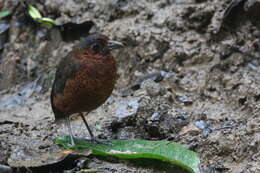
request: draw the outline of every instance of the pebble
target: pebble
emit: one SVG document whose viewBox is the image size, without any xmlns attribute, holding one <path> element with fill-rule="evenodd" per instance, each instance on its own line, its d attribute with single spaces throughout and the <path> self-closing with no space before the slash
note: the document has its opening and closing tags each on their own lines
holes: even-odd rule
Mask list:
<svg viewBox="0 0 260 173">
<path fill-rule="evenodd" d="M 153 121 L 158 121 L 159 120 L 161 116 L 158 112 L 154 112 L 151 117 L 150 120 Z"/>
<path fill-rule="evenodd" d="M 116 112 L 116 116 L 120 118 L 124 118 L 130 116 L 135 115 L 137 112 L 139 105 L 138 100 L 140 99 L 133 98 L 135 99 L 126 100 L 120 101 L 122 102 L 116 103 L 118 104 L 117 107 L 118 105 Z"/>
<path fill-rule="evenodd" d="M 211 129 L 207 128 L 205 129 L 203 129 L 202 134 L 202 135 L 206 137 L 213 131 Z"/>
<path fill-rule="evenodd" d="M 181 96 L 177 97 L 178 100 L 185 105 L 189 105 L 193 103 L 193 101 L 186 96 Z"/>
<path fill-rule="evenodd" d="M 206 121 L 200 120 L 198 121 L 197 121 L 193 124 L 196 124 L 194 125 L 201 129 L 205 129 L 207 125 L 205 122 Z"/>
<path fill-rule="evenodd" d="M 159 83 L 157 83 L 154 81 L 150 79 L 149 79 L 145 81 L 144 81 L 141 86 L 141 88 L 145 89 L 147 92 L 151 97 L 155 97 L 159 95 L 160 95 L 161 89 L 161 87 Z"/>
<path fill-rule="evenodd" d="M 188 125 L 183 127 L 180 132 L 179 134 L 182 135 L 188 134 L 195 135 L 199 134 L 200 130 L 200 129 L 193 124 L 192 123 Z"/>
</svg>

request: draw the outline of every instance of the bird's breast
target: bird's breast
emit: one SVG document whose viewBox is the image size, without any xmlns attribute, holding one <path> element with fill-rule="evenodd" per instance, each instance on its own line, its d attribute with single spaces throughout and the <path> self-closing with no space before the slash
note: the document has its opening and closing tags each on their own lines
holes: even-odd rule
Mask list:
<svg viewBox="0 0 260 173">
<path fill-rule="evenodd" d="M 58 97 L 57 103 L 57 107 L 66 112 L 70 114 L 78 112 L 87 112 L 91 111 L 95 109 L 104 103 L 111 94 L 113 90 L 115 84 L 116 78 L 116 65 L 114 59 L 108 59 L 104 61 L 99 60 L 83 61 L 81 64 L 80 70 L 76 73 L 74 78 L 67 80 L 65 86 L 63 93 L 63 96 Z"/>
</svg>

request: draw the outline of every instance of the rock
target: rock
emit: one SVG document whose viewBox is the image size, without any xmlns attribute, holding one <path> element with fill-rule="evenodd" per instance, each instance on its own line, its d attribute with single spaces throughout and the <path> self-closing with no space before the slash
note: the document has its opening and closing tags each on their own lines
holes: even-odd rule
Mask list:
<svg viewBox="0 0 260 173">
<path fill-rule="evenodd" d="M 193 124 L 196 126 L 200 129 L 205 129 L 207 125 L 205 122 L 206 121 L 200 120 L 198 121 L 197 121 Z"/>
<path fill-rule="evenodd" d="M 192 134 L 190 135 L 195 135 L 199 134 L 200 130 L 199 128 L 194 125 L 195 124 L 190 123 L 189 125 L 183 127 L 180 132 L 179 134 L 181 135 Z"/>
<path fill-rule="evenodd" d="M 146 90 L 146 91 L 150 96 L 151 97 L 155 97 L 161 94 L 162 89 L 159 83 L 157 83 L 154 81 L 150 79 L 149 79 L 145 81 L 144 81 L 141 86 L 142 89 Z"/>
<path fill-rule="evenodd" d="M 177 96 L 178 101 L 185 105 L 189 105 L 193 103 L 193 101 L 189 98 L 187 96 L 183 95 L 184 96 Z"/>
<path fill-rule="evenodd" d="M 206 137 L 207 136 L 212 132 L 212 130 L 208 128 L 202 130 L 202 135 Z"/>
<path fill-rule="evenodd" d="M 131 99 L 127 98 L 123 100 L 122 100 L 117 103 L 115 103 L 116 111 L 115 115 L 119 118 L 124 118 L 130 116 L 132 116 L 136 114 L 139 106 L 139 102 L 138 104 L 139 99 L 137 98 L 135 98 Z"/>
<path fill-rule="evenodd" d="M 260 7 L 260 2 L 257 0 L 247 0 L 244 5 L 244 9 L 246 13 L 247 16 L 252 23 L 259 27 L 260 27 L 260 21 L 259 23 L 260 17 L 259 9 Z"/>
<path fill-rule="evenodd" d="M 150 119 L 152 121 L 158 121 L 159 120 L 161 116 L 160 113 L 156 112 L 154 112 Z"/>
<path fill-rule="evenodd" d="M 129 88 L 123 91 L 122 94 L 123 97 L 130 95 L 134 93 L 134 91 L 139 90 L 143 82 L 149 79 L 150 79 L 157 83 L 162 81 L 164 78 L 167 79 L 172 77 L 175 73 L 171 72 L 167 72 L 162 70 L 161 71 L 156 73 L 150 74 L 145 75 L 140 77 L 134 85 L 133 85 Z"/>
<path fill-rule="evenodd" d="M 11 109 L 18 106 L 23 106 L 28 98 L 31 97 L 34 92 L 40 92 L 42 88 L 41 86 L 37 85 L 37 83 L 36 82 L 32 82 L 18 89 L 18 93 L 7 95 L 6 95 L 0 99 L 0 110 L 3 109 Z"/>
</svg>

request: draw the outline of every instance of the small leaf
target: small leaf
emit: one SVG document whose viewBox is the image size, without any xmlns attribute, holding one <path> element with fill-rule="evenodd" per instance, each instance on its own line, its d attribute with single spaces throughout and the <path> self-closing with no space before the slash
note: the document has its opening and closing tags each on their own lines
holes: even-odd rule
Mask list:
<svg viewBox="0 0 260 173">
<path fill-rule="evenodd" d="M 51 18 L 47 18 L 43 17 L 45 18 L 40 18 L 36 19 L 36 21 L 42 24 L 47 27 L 52 27 L 54 24 L 55 26 L 55 24 L 54 20 L 50 19 Z"/>
<path fill-rule="evenodd" d="M 46 22 L 50 23 L 54 25 L 55 23 L 53 19 L 44 17 L 40 19 L 43 20 L 45 22 Z"/>
<path fill-rule="evenodd" d="M 0 14 L 0 19 L 6 17 L 12 13 L 8 10 L 3 10 L 5 11 L 1 11 Z"/>
<path fill-rule="evenodd" d="M 112 145 L 97 144 L 86 140 L 79 139 L 75 139 L 76 145 L 71 147 L 70 142 L 70 136 L 66 136 L 62 137 L 56 139 L 55 143 L 61 145 L 66 148 L 77 149 L 88 149 L 92 150 L 93 155 L 105 156 L 110 156 L 119 158 L 124 159 L 155 159 L 173 164 L 180 167 L 185 169 L 191 173 L 199 173 L 199 165 L 200 161 L 196 153 L 185 148 L 181 145 L 173 142 L 165 141 L 159 141 L 137 140 L 114 140 L 110 141 Z"/>
<path fill-rule="evenodd" d="M 42 18 L 42 16 L 38 10 L 34 7 L 31 5 L 29 5 L 28 8 L 29 15 L 34 19 Z"/>
</svg>

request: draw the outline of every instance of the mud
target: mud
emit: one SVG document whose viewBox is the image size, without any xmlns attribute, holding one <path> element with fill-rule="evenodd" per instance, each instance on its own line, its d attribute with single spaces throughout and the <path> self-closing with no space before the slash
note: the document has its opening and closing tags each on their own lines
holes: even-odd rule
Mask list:
<svg viewBox="0 0 260 173">
<path fill-rule="evenodd" d="M 59 23 L 92 21 L 95 25 L 90 32 L 102 32 L 111 38 L 124 41 L 127 47 L 114 53 L 118 66 L 118 80 L 116 88 L 107 102 L 99 108 L 88 115 L 87 119 L 95 134 L 102 138 L 111 139 L 140 139 L 167 140 L 181 143 L 199 154 L 201 161 L 202 172 L 209 172 L 256 173 L 260 171 L 259 125 L 260 119 L 260 90 L 259 15 L 256 9 L 259 5 L 259 1 L 197 0 L 170 1 L 166 0 L 148 0 L 134 1 L 112 0 L 105 1 L 101 0 L 89 1 L 69 0 L 65 2 L 61 0 L 47 0 L 38 2 L 30 1 L 43 15 L 54 19 Z M 54 124 L 54 119 L 49 100 L 51 83 L 54 77 L 55 67 L 77 41 L 68 42 L 63 40 L 60 32 L 57 28 L 47 29 L 22 20 L 23 10 L 18 8 L 11 17 L 2 20 L 9 24 L 8 37 L 0 55 L 0 165 L 10 165 L 18 173 L 17 167 L 31 167 L 24 160 L 33 160 L 31 152 L 40 153 L 62 151 L 60 147 L 55 145 L 53 141 L 56 137 L 67 134 L 67 130 L 61 125 Z M 100 169 L 104 172 L 158 172 L 155 168 L 140 167 L 117 160 L 109 161 L 91 157 L 86 157 L 83 166 L 76 165 L 67 172 L 75 172 L 82 168 Z M 75 117 L 73 123 L 73 128 L 77 136 L 88 136 L 83 123 Z M 0 9 L 14 9 L 18 2 L 12 0 L 0 1 Z M 170 74 L 156 79 L 154 75 L 163 72 Z M 26 172 L 26 168 L 19 171 Z M 39 163 L 40 158 L 34 162 Z"/>
</svg>

